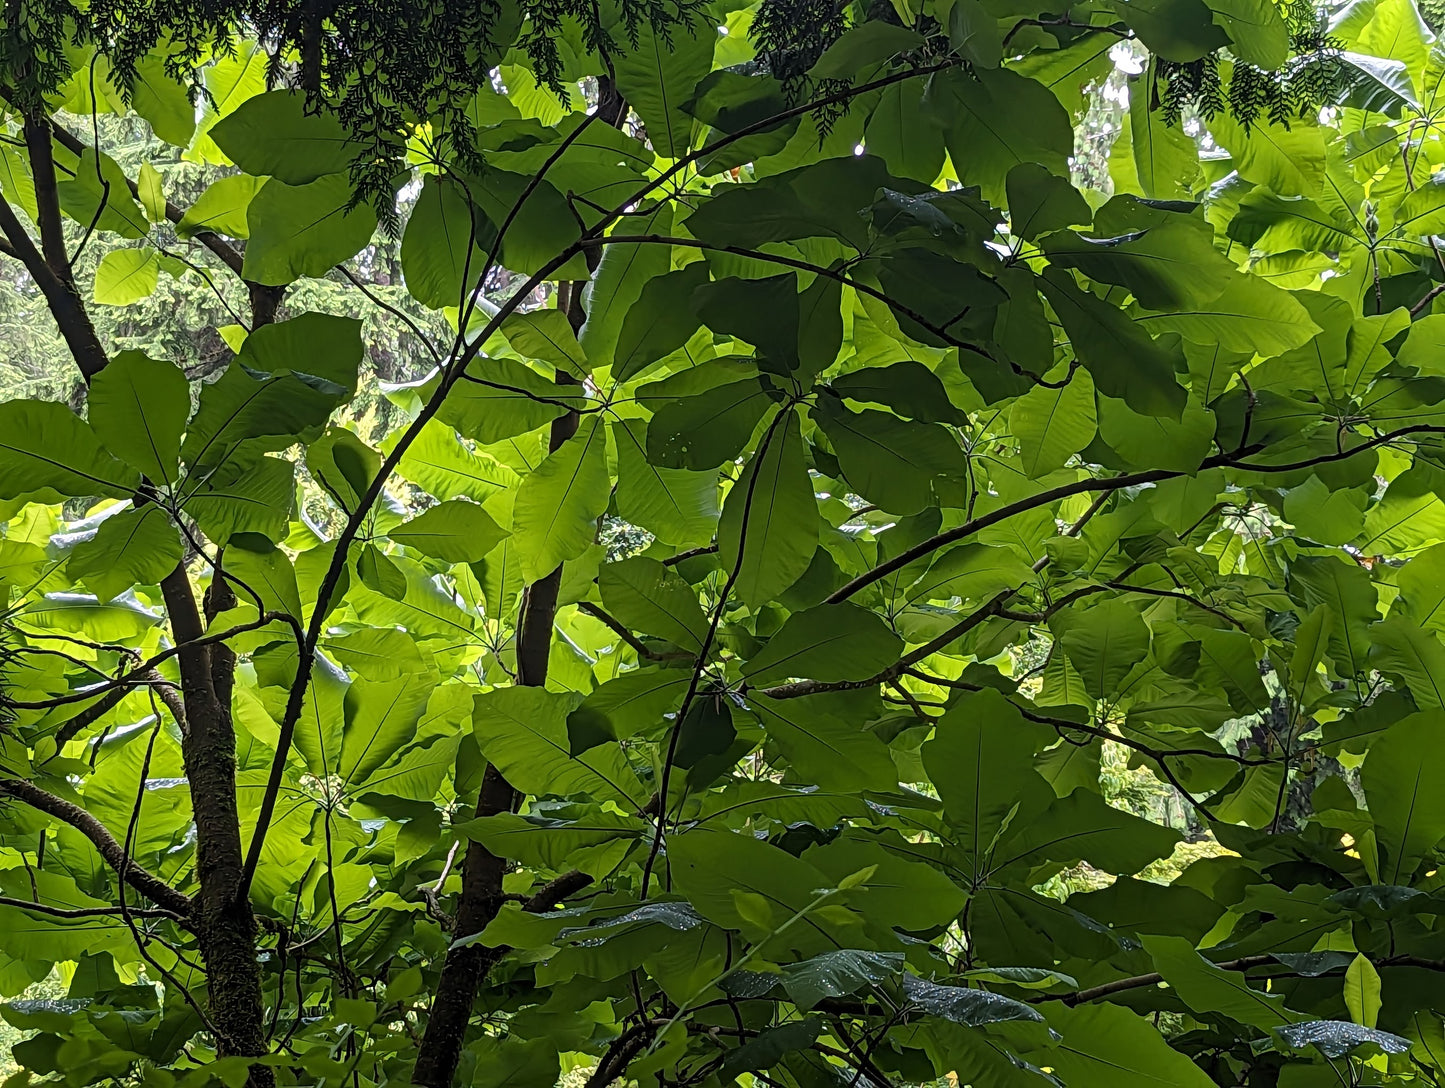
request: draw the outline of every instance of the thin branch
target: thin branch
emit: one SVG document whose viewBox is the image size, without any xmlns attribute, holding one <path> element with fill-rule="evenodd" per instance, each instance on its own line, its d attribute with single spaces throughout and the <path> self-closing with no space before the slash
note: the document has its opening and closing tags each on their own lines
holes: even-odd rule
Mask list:
<svg viewBox="0 0 1445 1088">
<path fill-rule="evenodd" d="M 0 795 L 10 796 L 78 830 L 90 840 L 106 863 L 123 875 L 130 886 L 175 915 L 189 918 L 192 904 L 190 898 L 130 859 L 121 845 L 99 819 L 79 806 L 46 791 L 33 783 L 17 779 L 2 779 L 0 783 Z"/>
<path fill-rule="evenodd" d="M 666 653 L 657 651 L 646 645 L 623 624 L 600 607 L 589 602 L 584 601 L 577 604 L 577 608 L 605 625 L 642 657 L 651 660 L 663 660 L 681 657 L 689 658 L 693 655 L 683 653 Z"/>
</svg>

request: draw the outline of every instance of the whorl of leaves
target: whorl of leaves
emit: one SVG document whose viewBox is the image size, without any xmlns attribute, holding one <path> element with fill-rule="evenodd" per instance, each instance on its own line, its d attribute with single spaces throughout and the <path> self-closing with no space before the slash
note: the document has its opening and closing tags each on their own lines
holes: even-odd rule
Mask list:
<svg viewBox="0 0 1445 1088">
<path fill-rule="evenodd" d="M 1187 109 L 1208 120 L 1226 110 L 1247 129 L 1262 118 L 1270 123 L 1288 126 L 1292 118 L 1305 118 L 1331 102 L 1340 89 L 1343 78 L 1340 44 L 1329 36 L 1320 13 L 1306 0 L 1297 0 L 1282 7 L 1290 32 L 1291 58 L 1284 66 L 1271 72 L 1234 58 L 1223 73 L 1219 51 L 1192 62 L 1158 61 L 1156 71 L 1160 104 L 1168 123 L 1178 124 Z"/>
</svg>

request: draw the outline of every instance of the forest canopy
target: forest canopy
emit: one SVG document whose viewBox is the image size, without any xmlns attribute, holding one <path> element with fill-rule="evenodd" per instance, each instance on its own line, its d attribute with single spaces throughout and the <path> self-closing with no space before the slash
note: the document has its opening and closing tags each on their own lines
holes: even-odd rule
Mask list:
<svg viewBox="0 0 1445 1088">
<path fill-rule="evenodd" d="M 1024 0 L 397 0 L 13 0 L 0 19 L 0 1012 L 14 1039 L 10 1088 L 38 1085 L 575 1088 L 903 1088 L 940 1081 L 979 1088 L 1439 1085 L 1445 1072 L 1445 155 L 1445 47 L 1414 0 L 1094 0 L 1062 8 Z"/>
</svg>

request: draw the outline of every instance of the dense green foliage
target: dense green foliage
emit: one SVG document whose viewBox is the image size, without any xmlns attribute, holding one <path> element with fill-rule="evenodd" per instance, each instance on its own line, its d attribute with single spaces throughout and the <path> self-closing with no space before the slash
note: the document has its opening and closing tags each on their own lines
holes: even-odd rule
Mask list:
<svg viewBox="0 0 1445 1088">
<path fill-rule="evenodd" d="M 1003 0 L 522 3 L 34 3 L 7 6 L 0 41 L 0 317 L 10 341 L 0 394 L 0 989 L 21 1084 L 551 1086 L 557 1083 L 880 1088 L 952 1078 L 979 1088 L 1436 1084 L 1445 1076 L 1445 792 L 1445 171 L 1445 53 L 1410 0 L 1360 0 L 1332 11 L 1262 0 L 1096 0 L 1065 10 Z M 66 351 L 70 377 L 32 362 Z"/>
</svg>

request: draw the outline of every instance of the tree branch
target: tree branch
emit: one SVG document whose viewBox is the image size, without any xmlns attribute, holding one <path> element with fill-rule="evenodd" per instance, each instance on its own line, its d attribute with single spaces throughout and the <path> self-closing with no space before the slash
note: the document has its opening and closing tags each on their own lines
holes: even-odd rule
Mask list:
<svg viewBox="0 0 1445 1088">
<path fill-rule="evenodd" d="M 126 882 L 134 889 L 173 914 L 185 918 L 191 918 L 193 901 L 182 893 L 126 856 L 124 849 L 100 820 L 79 806 L 55 795 L 30 782 L 17 779 L 2 779 L 0 783 L 0 795 L 10 796 L 76 829 L 89 839 L 105 862 L 114 870 L 125 873 Z"/>
</svg>

